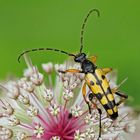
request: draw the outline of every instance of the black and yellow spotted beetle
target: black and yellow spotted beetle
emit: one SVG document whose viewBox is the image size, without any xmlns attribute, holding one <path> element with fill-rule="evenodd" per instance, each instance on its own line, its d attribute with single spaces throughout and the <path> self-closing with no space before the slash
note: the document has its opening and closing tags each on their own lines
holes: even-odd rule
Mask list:
<svg viewBox="0 0 140 140">
<path fill-rule="evenodd" d="M 81 42 L 80 51 L 77 55 L 70 53 L 66 52 L 62 50 L 50 48 L 37 48 L 23 52 L 18 58 L 19 63 L 20 61 L 21 56 L 25 54 L 26 53 L 33 51 L 45 51 L 43 50 L 50 51 L 54 51 L 58 52 L 74 57 L 74 61 L 78 63 L 80 63 L 82 71 L 75 69 L 69 69 L 65 71 L 60 71 L 63 73 L 69 72 L 74 73 L 84 73 L 85 75 L 85 82 L 82 88 L 83 97 L 89 108 L 89 112 L 91 113 L 91 109 L 89 104 L 90 100 L 93 104 L 93 97 L 96 97 L 102 105 L 106 111 L 109 117 L 113 120 L 115 120 L 118 116 L 118 108 L 117 106 L 121 104 L 128 96 L 120 93 L 118 89 L 118 88 L 111 89 L 108 81 L 106 77 L 106 74 L 110 72 L 111 72 L 112 69 L 110 68 L 97 68 L 96 64 L 96 58 L 95 56 L 88 58 L 87 58 L 85 53 L 82 53 L 83 47 L 83 38 L 84 30 L 87 20 L 91 13 L 96 12 L 99 18 L 100 14 L 99 11 L 96 9 L 91 9 L 84 20 L 81 31 L 81 35 L 80 42 Z M 100 119 L 99 128 L 100 128 L 99 135 L 99 139 L 101 136 L 101 113 L 102 115 L 101 109 L 100 109 L 97 107 L 98 110 L 100 115 Z M 113 93 L 121 97 L 123 99 L 116 103 L 115 101 Z M 88 85 L 88 86 L 91 91 L 91 92 L 88 96 L 89 101 L 87 98 L 86 85 Z"/>
</svg>

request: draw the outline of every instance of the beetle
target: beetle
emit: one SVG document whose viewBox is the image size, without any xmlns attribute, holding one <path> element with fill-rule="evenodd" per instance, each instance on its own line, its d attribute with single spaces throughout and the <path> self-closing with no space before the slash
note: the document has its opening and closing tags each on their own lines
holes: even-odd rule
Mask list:
<svg viewBox="0 0 140 140">
<path fill-rule="evenodd" d="M 109 117 L 113 120 L 117 119 L 118 115 L 118 107 L 124 100 L 128 98 L 128 96 L 121 93 L 120 92 L 118 88 L 111 89 L 109 83 L 105 75 L 113 70 L 110 68 L 97 68 L 96 61 L 96 56 L 93 56 L 89 58 L 87 58 L 86 54 L 82 52 L 83 48 L 83 38 L 85 26 L 87 22 L 88 17 L 92 14 L 90 13 L 96 12 L 98 17 L 100 16 L 100 13 L 98 9 L 93 9 L 91 10 L 90 10 L 83 22 L 81 30 L 80 43 L 80 52 L 77 54 L 76 55 L 62 50 L 51 48 L 36 48 L 31 50 L 27 50 L 20 54 L 18 58 L 19 63 L 20 62 L 20 58 L 25 54 L 34 51 L 45 51 L 43 50 L 49 51 L 53 51 L 58 52 L 74 57 L 74 61 L 77 63 L 80 63 L 81 67 L 81 70 L 75 69 L 69 69 L 65 71 L 59 71 L 62 73 L 70 72 L 73 73 L 84 73 L 85 75 L 84 79 L 85 79 L 82 89 L 82 91 L 83 97 L 89 108 L 89 113 L 91 113 L 91 111 L 90 102 L 94 104 L 93 99 L 93 97 L 96 97 L 99 101 L 103 107 L 106 111 Z M 100 121 L 99 126 L 100 130 L 99 131 L 99 135 L 98 140 L 101 136 L 101 116 L 102 112 L 101 109 L 96 106 L 99 112 L 100 116 Z M 114 94 L 115 94 L 121 97 L 122 98 L 117 104 L 115 101 Z M 87 98 L 86 86 L 88 86 L 91 91 L 91 92 L 88 96 L 88 101 Z"/>
</svg>

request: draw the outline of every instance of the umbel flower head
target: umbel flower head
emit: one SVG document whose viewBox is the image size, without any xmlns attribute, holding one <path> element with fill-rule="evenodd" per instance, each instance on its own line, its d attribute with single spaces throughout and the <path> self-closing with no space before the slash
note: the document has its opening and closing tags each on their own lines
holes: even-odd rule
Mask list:
<svg viewBox="0 0 140 140">
<path fill-rule="evenodd" d="M 80 69 L 79 64 L 72 64 L 71 61 L 61 65 L 49 63 L 47 64 L 42 64 L 42 67 L 45 72 L 44 75 L 40 73 L 37 67 L 32 65 L 31 61 L 27 61 L 28 68 L 24 72 L 24 76 L 21 78 L 3 83 L 1 83 L 1 87 L 2 91 L 0 94 L 0 140 L 26 140 L 30 139 L 37 140 L 37 139 L 44 140 L 97 140 L 99 133 L 99 117 L 98 110 L 93 107 L 92 109 L 92 113 L 90 114 L 87 106 L 83 99 L 81 91 L 82 84 L 84 80 L 84 75 L 77 73 L 68 73 L 62 74 L 57 71 L 60 70 L 64 70 L 69 68 L 73 68 Z M 101 120 L 102 126 L 102 140 L 119 140 L 127 133 L 133 132 L 135 128 L 133 124 L 132 109 L 123 105 L 119 107 L 119 115 L 118 119 L 114 121 L 109 118 L 97 99 L 94 98 L 96 105 L 101 108 L 102 112 Z M 107 80 L 110 81 L 111 86 L 116 86 L 114 82 L 111 78 Z M 55 82 L 53 82 L 52 77 L 52 72 L 55 72 Z"/>
</svg>

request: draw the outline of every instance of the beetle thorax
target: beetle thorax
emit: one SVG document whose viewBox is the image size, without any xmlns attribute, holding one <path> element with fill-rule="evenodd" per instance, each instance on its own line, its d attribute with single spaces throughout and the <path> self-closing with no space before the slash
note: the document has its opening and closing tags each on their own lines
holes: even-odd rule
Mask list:
<svg viewBox="0 0 140 140">
<path fill-rule="evenodd" d="M 82 72 L 83 71 L 85 73 L 94 73 L 96 68 L 98 67 L 92 63 L 92 62 L 87 59 L 85 60 L 81 63 Z"/>
</svg>

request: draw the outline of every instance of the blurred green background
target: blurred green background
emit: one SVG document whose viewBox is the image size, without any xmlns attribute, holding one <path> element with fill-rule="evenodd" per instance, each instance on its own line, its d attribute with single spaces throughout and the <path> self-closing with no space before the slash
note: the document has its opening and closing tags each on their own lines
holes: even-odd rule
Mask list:
<svg viewBox="0 0 140 140">
<path fill-rule="evenodd" d="M 80 44 L 80 32 L 82 23 L 84 18 L 90 9 L 95 8 L 99 9 L 102 17 L 98 18 L 94 13 L 92 17 L 90 17 L 87 25 L 85 34 L 84 39 L 84 52 L 88 53 L 91 55 L 97 55 L 98 57 L 97 65 L 100 67 L 110 67 L 118 69 L 119 82 L 128 76 L 128 81 L 120 88 L 134 98 L 133 102 L 129 103 L 139 108 L 140 104 L 140 61 L 140 27 L 140 2 L 137 0 L 119 0 L 115 1 L 109 0 L 45 0 L 37 1 L 39 0 L 0 0 L 0 70 L 0 79 L 3 79 L 7 77 L 7 75 L 11 73 L 17 76 L 21 76 L 25 65 L 24 60 L 19 64 L 17 60 L 18 55 L 24 50 L 39 47 L 50 47 L 67 50 L 69 52 L 78 52 Z M 65 55 L 59 55 L 56 53 L 39 52 L 37 53 L 30 53 L 30 57 L 32 58 L 33 62 L 39 66 L 42 63 L 51 61 L 56 63 L 60 63 L 67 58 Z"/>
</svg>

